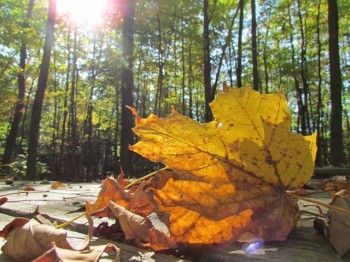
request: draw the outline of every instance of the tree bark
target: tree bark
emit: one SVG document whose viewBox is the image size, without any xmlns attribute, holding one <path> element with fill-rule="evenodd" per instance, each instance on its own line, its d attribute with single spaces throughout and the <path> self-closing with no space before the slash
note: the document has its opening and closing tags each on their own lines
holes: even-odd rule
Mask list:
<svg viewBox="0 0 350 262">
<path fill-rule="evenodd" d="M 340 63 L 339 49 L 338 30 L 338 12 L 337 1 L 328 0 L 328 18 L 329 40 L 329 53 L 330 75 L 331 110 L 330 128 L 331 133 L 330 138 L 330 163 L 334 166 L 338 166 L 342 164 L 344 159 L 343 130 L 342 129 L 342 85 Z"/>
<path fill-rule="evenodd" d="M 213 117 L 211 111 L 209 104 L 210 103 L 212 98 L 211 81 L 211 69 L 210 46 L 210 42 L 209 27 L 210 23 L 209 12 L 209 0 L 203 0 L 203 13 L 204 17 L 203 32 L 203 48 L 204 70 L 204 78 L 205 100 L 205 121 L 207 122 L 211 121 Z"/>
<path fill-rule="evenodd" d="M 41 118 L 42 108 L 45 92 L 47 85 L 49 70 L 50 63 L 51 51 L 54 44 L 54 32 L 57 0 L 49 0 L 48 16 L 44 48 L 43 56 L 40 71 L 37 88 L 32 109 L 31 122 L 30 127 L 28 147 L 28 154 L 26 175 L 26 179 L 32 180 L 36 178 L 37 146 L 38 146 L 39 132 Z"/>
<path fill-rule="evenodd" d="M 323 156 L 324 144 L 324 139 L 322 135 L 322 120 L 324 116 L 322 101 L 322 69 L 321 65 L 322 53 L 321 32 L 320 25 L 320 16 L 321 0 L 319 0 L 317 7 L 316 27 L 317 55 L 317 76 L 318 80 L 317 87 L 317 101 L 316 118 L 314 126 L 316 126 L 317 142 L 317 149 L 318 147 L 316 158 L 316 166 L 323 166 L 325 161 L 322 156 Z"/>
<path fill-rule="evenodd" d="M 256 4 L 255 0 L 251 0 L 251 10 L 252 20 L 251 24 L 252 24 L 251 30 L 252 38 L 252 44 L 251 42 L 252 48 L 252 53 L 253 73 L 253 89 L 259 91 L 259 80 L 258 63 L 258 59 L 257 40 L 257 32 L 256 27 L 257 29 L 256 16 Z"/>
<path fill-rule="evenodd" d="M 132 142 L 132 130 L 133 122 L 132 113 L 126 107 L 126 105 L 133 106 L 133 91 L 134 87 L 133 70 L 133 49 L 134 43 L 133 38 L 134 32 L 133 28 L 134 26 L 135 4 L 135 0 L 124 0 L 123 2 L 125 14 L 123 24 L 123 60 L 124 60 L 122 68 L 122 88 L 121 92 L 122 100 L 122 109 L 121 132 L 120 164 L 123 169 L 125 174 L 128 176 L 133 174 L 132 163 L 132 154 L 128 147 Z"/>
<path fill-rule="evenodd" d="M 237 56 L 237 58 L 236 77 L 237 79 L 237 87 L 242 87 L 242 37 L 243 29 L 244 9 L 244 0 L 240 0 L 239 3 L 239 7 L 240 11 L 239 20 L 238 39 Z"/>
<path fill-rule="evenodd" d="M 23 36 L 21 41 L 20 56 L 20 60 L 19 65 L 20 71 L 17 76 L 18 90 L 18 95 L 16 104 L 15 109 L 14 116 L 9 133 L 6 139 L 6 141 L 3 158 L 2 159 L 2 163 L 5 164 L 12 162 L 12 155 L 16 144 L 16 140 L 18 133 L 19 127 L 23 113 L 24 109 L 24 104 L 26 84 L 25 82 L 26 80 L 25 76 L 26 72 L 27 45 L 26 33 L 24 31 Z M 30 27 L 29 26 L 29 21 L 31 18 L 35 0 L 29 0 L 27 14 L 23 23 L 23 31 Z"/>
</svg>

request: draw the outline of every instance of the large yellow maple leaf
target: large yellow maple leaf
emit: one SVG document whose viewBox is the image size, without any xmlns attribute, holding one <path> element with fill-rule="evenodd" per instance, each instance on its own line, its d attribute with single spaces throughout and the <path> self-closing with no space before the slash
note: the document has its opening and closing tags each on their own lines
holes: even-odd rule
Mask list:
<svg viewBox="0 0 350 262">
<path fill-rule="evenodd" d="M 167 168 L 157 172 L 150 189 L 152 193 L 151 197 L 169 228 L 171 236 L 181 245 L 188 246 L 227 244 L 237 241 L 248 241 L 254 238 L 260 238 L 266 241 L 284 240 L 293 226 L 298 209 L 296 201 L 290 197 L 286 191 L 300 187 L 310 179 L 313 173 L 316 150 L 316 135 L 304 136 L 290 132 L 291 117 L 285 96 L 281 94 L 260 94 L 249 87 L 232 89 L 222 93 L 210 104 L 215 120 L 209 123 L 201 124 L 174 111 L 166 118 L 161 118 L 151 115 L 147 118 L 140 118 L 137 112 L 132 109 L 136 117 L 136 125 L 133 130 L 140 137 L 140 141 L 130 147 L 130 149 L 153 161 L 164 163 Z"/>
</svg>

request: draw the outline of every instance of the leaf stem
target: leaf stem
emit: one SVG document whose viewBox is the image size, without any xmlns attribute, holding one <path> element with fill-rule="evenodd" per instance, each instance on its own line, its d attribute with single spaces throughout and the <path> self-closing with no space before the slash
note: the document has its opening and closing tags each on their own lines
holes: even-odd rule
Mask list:
<svg viewBox="0 0 350 262">
<path fill-rule="evenodd" d="M 56 225 L 56 229 L 60 229 L 65 227 L 69 225 L 76 220 L 80 218 L 86 214 L 86 212 L 84 212 L 68 221 L 57 226 Z"/>
<path fill-rule="evenodd" d="M 138 183 L 147 179 L 154 176 L 157 172 L 167 169 L 169 167 L 165 167 L 163 168 L 162 168 L 147 175 L 137 179 L 132 182 L 124 187 L 124 189 L 127 189 L 135 185 L 135 184 L 139 184 Z"/>
<path fill-rule="evenodd" d="M 306 201 L 312 203 L 320 205 L 324 207 L 325 207 L 339 211 L 346 214 L 350 215 L 350 210 L 348 210 L 332 205 L 325 203 L 321 201 L 316 200 L 316 199 L 299 196 L 291 193 L 286 193 L 293 198 Z"/>
</svg>

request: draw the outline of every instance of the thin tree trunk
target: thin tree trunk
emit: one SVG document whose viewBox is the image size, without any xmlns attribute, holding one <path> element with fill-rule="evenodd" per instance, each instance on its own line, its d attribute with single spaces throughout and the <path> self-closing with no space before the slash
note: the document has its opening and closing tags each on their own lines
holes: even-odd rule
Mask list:
<svg viewBox="0 0 350 262">
<path fill-rule="evenodd" d="M 331 131 L 330 140 L 330 163 L 335 166 L 339 166 L 343 163 L 344 157 L 343 133 L 342 126 L 342 85 L 340 64 L 339 49 L 339 44 L 338 39 L 339 35 L 338 30 L 338 10 L 337 1 L 328 0 L 328 17 L 329 39 L 329 55 L 330 73 L 330 77 L 331 109 L 331 114 L 330 127 Z"/>
<path fill-rule="evenodd" d="M 300 132 L 300 128 L 301 130 L 301 134 L 305 135 L 306 133 L 306 127 L 305 122 L 306 124 L 305 117 L 305 111 L 302 96 L 302 90 L 301 90 L 299 81 L 297 75 L 293 71 L 294 84 L 297 100 L 298 109 L 297 128 L 298 126 L 297 132 Z M 290 42 L 292 55 L 291 53 L 291 59 L 292 65 L 296 65 L 295 52 L 293 31 L 290 34 Z M 290 8 L 289 6 L 288 14 L 289 24 L 292 29 L 293 27 L 292 20 L 290 12 Z"/>
<path fill-rule="evenodd" d="M 66 73 L 65 88 L 63 106 L 63 115 L 62 124 L 61 139 L 60 150 L 59 154 L 58 167 L 57 169 L 58 171 L 56 176 L 60 175 L 60 177 L 63 173 L 62 170 L 64 163 L 64 158 L 66 139 L 66 130 L 68 114 L 68 109 L 67 111 L 68 104 L 68 100 L 69 84 L 70 80 L 71 60 L 71 39 L 70 41 L 71 36 L 71 32 L 70 28 L 69 28 L 67 36 L 67 52 L 68 50 L 67 59 L 67 68 Z M 57 176 L 56 179 L 58 178 Z"/>
<path fill-rule="evenodd" d="M 309 104 L 309 83 L 307 77 L 307 60 L 306 62 L 307 45 L 305 35 L 305 31 L 301 11 L 301 5 L 300 0 L 298 0 L 298 15 L 300 28 L 301 38 L 300 60 L 300 72 L 302 83 L 302 89 L 303 107 L 304 119 L 305 123 L 302 124 L 305 125 L 305 131 L 302 135 L 310 134 L 311 132 L 310 116 L 308 102 Z"/>
<path fill-rule="evenodd" d="M 184 31 L 184 27 L 182 24 L 181 28 L 182 32 L 181 43 L 181 51 L 182 69 L 182 78 L 181 82 L 182 88 L 182 114 L 185 115 L 186 113 L 186 104 L 185 99 L 186 95 L 185 84 L 186 73 L 185 58 L 185 46 Z M 191 110 L 191 108 L 188 109 Z"/>
<path fill-rule="evenodd" d="M 157 16 L 158 36 L 158 78 L 157 93 L 156 97 L 155 114 L 161 114 L 161 108 L 163 97 L 163 93 L 164 73 L 164 66 L 163 51 L 163 47 L 162 30 L 159 12 L 158 8 L 157 10 Z"/>
<path fill-rule="evenodd" d="M 123 58 L 124 62 L 122 64 L 122 93 L 121 91 L 122 99 L 122 107 L 121 140 L 121 144 L 120 155 L 121 165 L 126 175 L 133 175 L 132 162 L 133 156 L 131 152 L 128 147 L 132 144 L 132 132 L 133 120 L 131 112 L 126 107 L 126 105 L 133 106 L 133 91 L 134 87 L 133 70 L 133 48 L 134 44 L 133 37 L 134 33 L 133 26 L 134 28 L 135 0 L 125 0 L 123 1 L 125 13 L 123 24 Z"/>
<path fill-rule="evenodd" d="M 269 93 L 269 79 L 268 66 L 267 59 L 268 61 L 267 46 L 270 29 L 271 19 L 271 11 L 272 7 L 269 7 L 268 16 L 268 25 L 266 29 L 265 38 L 263 49 L 263 62 L 264 66 L 265 88 L 265 93 Z"/>
<path fill-rule="evenodd" d="M 252 42 L 251 44 L 252 48 L 252 55 L 253 73 L 253 89 L 259 91 L 259 80 L 258 63 L 258 59 L 257 40 L 257 34 L 256 9 L 256 4 L 255 0 L 251 0 L 251 7 L 252 23 L 251 21 L 252 27 L 251 26 Z"/>
<path fill-rule="evenodd" d="M 240 0 L 239 3 L 240 12 L 239 21 L 238 37 L 237 58 L 236 76 L 237 80 L 237 87 L 242 87 L 242 39 L 243 29 L 244 9 L 244 0 Z"/>
<path fill-rule="evenodd" d="M 239 7 L 238 7 L 231 21 L 230 27 L 229 27 L 227 36 L 226 36 L 224 45 L 222 47 L 222 52 L 219 60 L 217 74 L 216 72 L 215 81 L 212 90 L 212 100 L 214 100 L 215 99 L 216 91 L 220 74 L 223 61 L 226 56 L 226 52 L 227 46 L 229 46 L 232 36 L 232 32 L 235 20 L 239 10 Z"/>
<path fill-rule="evenodd" d="M 193 118 L 193 96 L 194 78 L 193 72 L 192 57 L 192 43 L 190 40 L 189 47 L 189 55 L 188 53 L 189 59 L 189 70 L 188 77 L 189 95 L 189 112 L 188 116 L 191 118 Z"/>
<path fill-rule="evenodd" d="M 212 98 L 211 77 L 211 69 L 210 46 L 210 42 L 209 27 L 210 23 L 209 12 L 209 0 L 203 0 L 203 13 L 204 17 L 203 32 L 203 44 L 204 74 L 205 108 L 205 121 L 208 122 L 212 120 L 212 113 L 209 104 L 210 103 Z"/>
<path fill-rule="evenodd" d="M 321 131 L 322 120 L 324 113 L 323 115 L 322 102 L 322 72 L 321 63 L 322 55 L 321 50 L 322 52 L 322 46 L 320 36 L 321 36 L 320 23 L 320 10 L 321 0 L 318 1 L 316 23 L 317 23 L 316 27 L 317 51 L 317 74 L 318 78 L 317 91 L 317 114 L 316 112 L 317 117 L 315 121 L 314 125 L 316 125 L 317 143 L 317 149 L 318 147 L 316 158 L 316 165 L 319 166 L 323 166 L 324 162 L 322 157 L 323 153 L 322 154 L 323 148 L 323 137 Z"/>
<path fill-rule="evenodd" d="M 46 179 L 52 179 L 52 175 L 56 176 L 58 168 L 57 155 L 57 138 L 59 135 L 60 122 L 60 118 L 58 113 L 59 101 L 58 97 L 54 97 L 54 113 L 52 121 L 53 121 L 52 125 L 53 127 L 51 144 L 50 148 L 51 152 L 51 173 L 50 178 L 46 177 Z M 57 66 L 56 55 L 54 51 L 54 84 L 53 89 L 55 93 L 56 93 L 58 89 L 58 85 Z"/>
<path fill-rule="evenodd" d="M 69 147 L 69 152 L 67 161 L 65 161 L 65 167 L 66 169 L 64 173 L 66 177 L 65 178 L 69 180 L 74 180 L 77 178 L 79 166 L 78 165 L 78 151 L 77 144 L 78 146 L 76 115 L 76 98 L 77 90 L 76 92 L 78 75 L 77 68 L 77 61 L 78 57 L 77 50 L 77 28 L 75 28 L 74 33 L 73 59 L 72 66 L 71 89 L 70 94 L 69 117 L 68 135 Z"/>
<path fill-rule="evenodd" d="M 26 33 L 24 32 L 29 26 L 29 21 L 31 18 L 35 0 L 29 0 L 27 11 L 27 14 L 23 23 L 23 34 L 21 42 L 20 55 L 20 60 L 19 67 L 21 71 L 17 74 L 18 91 L 18 95 L 14 113 L 14 117 L 11 126 L 10 131 L 7 137 L 3 156 L 2 161 L 3 164 L 9 164 L 12 160 L 12 155 L 16 144 L 16 140 L 20 124 L 24 109 L 24 103 L 26 84 L 25 85 L 26 77 L 25 79 L 26 69 L 27 45 Z"/>
<path fill-rule="evenodd" d="M 46 90 L 49 71 L 51 52 L 52 48 L 54 44 L 54 32 L 56 12 L 56 8 L 57 0 L 50 0 L 49 3 L 48 14 L 48 18 L 46 30 L 46 34 L 42 61 L 38 83 L 38 85 L 35 96 L 32 111 L 30 130 L 28 146 L 28 154 L 27 165 L 26 178 L 32 180 L 36 179 L 37 175 L 36 174 L 37 150 L 38 144 L 41 115 L 45 91 Z"/>
</svg>

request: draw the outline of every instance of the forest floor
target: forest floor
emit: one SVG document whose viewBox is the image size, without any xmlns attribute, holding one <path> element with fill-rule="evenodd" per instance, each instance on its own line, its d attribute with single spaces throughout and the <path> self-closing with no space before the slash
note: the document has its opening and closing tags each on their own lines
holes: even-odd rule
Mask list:
<svg viewBox="0 0 350 262">
<path fill-rule="evenodd" d="M 71 219 L 84 212 L 85 202 L 88 201 L 91 203 L 95 202 L 100 189 L 100 183 L 80 183 L 64 184 L 64 186 L 56 189 L 52 189 L 50 184 L 43 184 L 24 181 L 16 181 L 11 185 L 6 185 L 4 181 L 0 181 L 0 198 L 6 196 L 9 200 L 0 207 L 0 230 L 16 217 L 24 217 L 31 218 L 39 213 L 55 223 L 60 224 Z M 320 211 L 325 214 L 327 213 L 327 208 L 317 206 L 303 201 L 299 201 L 299 205 L 301 212 L 301 219 L 285 241 L 281 242 L 260 243 L 259 247 L 253 250 L 251 246 L 238 243 L 223 251 L 206 255 L 195 261 L 298 261 L 350 261 L 350 252 L 340 260 L 336 258 L 330 245 L 327 239 L 313 228 L 313 220 Z M 83 239 L 86 233 L 88 228 L 86 217 L 81 217 L 72 224 L 68 238 L 69 241 Z M 114 243 L 123 250 L 121 261 L 129 261 L 131 257 L 139 256 L 146 251 L 133 246 L 121 243 Z M 155 261 L 185 261 L 183 259 L 159 253 L 155 253 L 152 257 Z M 329 203 L 331 197 L 326 193 L 322 193 L 311 196 L 325 203 Z M 110 243 L 112 241 L 99 238 L 94 238 L 94 244 Z M 12 260 L 0 251 L 0 261 L 10 262 Z M 35 191 L 27 191 L 23 190 L 24 186 L 31 186 Z M 95 227 L 101 223 L 104 219 L 95 219 L 94 222 Z M 0 247 L 6 242 L 2 238 L 0 241 Z M 112 261 L 107 258 L 105 261 Z"/>
</svg>

